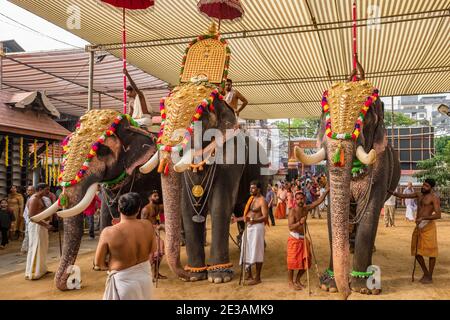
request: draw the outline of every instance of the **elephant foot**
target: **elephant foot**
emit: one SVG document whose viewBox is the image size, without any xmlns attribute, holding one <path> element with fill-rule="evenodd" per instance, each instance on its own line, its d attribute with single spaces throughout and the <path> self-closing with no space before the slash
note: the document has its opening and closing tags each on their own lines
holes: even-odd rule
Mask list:
<svg viewBox="0 0 450 320">
<path fill-rule="evenodd" d="M 230 282 L 232 280 L 233 276 L 232 264 L 230 263 L 228 264 L 214 265 L 209 267 L 208 270 L 208 281 L 215 284 L 224 283 Z"/>
<path fill-rule="evenodd" d="M 207 271 L 208 267 L 191 267 L 187 266 L 186 265 L 185 270 L 186 272 L 187 270 L 188 276 L 187 278 L 179 278 L 182 280 L 186 282 L 194 282 L 199 281 L 206 280 L 208 275 Z"/>
<path fill-rule="evenodd" d="M 362 294 L 369 295 L 373 294 L 374 295 L 378 295 L 381 293 L 381 289 L 371 289 L 367 288 L 367 278 L 365 277 L 351 277 L 351 280 L 350 287 L 353 292 L 356 292 Z"/>
<path fill-rule="evenodd" d="M 336 283 L 335 282 L 334 276 L 332 275 L 332 271 L 327 270 L 327 271 L 324 272 L 320 278 L 320 286 L 323 291 L 328 291 L 326 292 L 334 293 L 338 292 Z"/>
</svg>

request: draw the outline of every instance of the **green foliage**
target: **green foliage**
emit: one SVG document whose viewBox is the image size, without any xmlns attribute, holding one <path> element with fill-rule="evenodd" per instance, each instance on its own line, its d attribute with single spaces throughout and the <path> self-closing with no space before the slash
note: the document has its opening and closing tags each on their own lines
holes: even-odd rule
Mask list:
<svg viewBox="0 0 450 320">
<path fill-rule="evenodd" d="M 436 180 L 437 185 L 441 187 L 446 186 L 450 184 L 450 139 L 447 139 L 445 147 L 441 147 L 440 151 L 436 148 L 437 151 L 436 154 L 433 158 L 419 162 L 418 167 L 421 171 L 414 175 L 420 180 L 418 181 L 423 181 L 428 178 L 432 178 Z"/>
<path fill-rule="evenodd" d="M 435 146 L 436 154 L 438 154 L 443 153 L 443 152 L 447 145 L 450 140 L 450 136 L 444 136 L 436 138 L 435 139 Z"/>
<path fill-rule="evenodd" d="M 290 125 L 291 129 L 289 131 L 289 126 L 288 122 L 282 121 L 278 121 L 274 123 L 280 130 L 281 135 L 287 139 L 290 133 L 291 138 L 302 137 L 315 138 L 320 124 L 320 119 L 299 119 L 295 118 L 291 119 L 291 123 Z"/>
<path fill-rule="evenodd" d="M 394 112 L 394 126 L 409 126 L 417 124 L 417 121 L 410 118 L 402 113 L 396 112 Z M 385 110 L 384 121 L 386 127 L 388 127 L 392 126 L 392 112 L 387 110 Z"/>
</svg>

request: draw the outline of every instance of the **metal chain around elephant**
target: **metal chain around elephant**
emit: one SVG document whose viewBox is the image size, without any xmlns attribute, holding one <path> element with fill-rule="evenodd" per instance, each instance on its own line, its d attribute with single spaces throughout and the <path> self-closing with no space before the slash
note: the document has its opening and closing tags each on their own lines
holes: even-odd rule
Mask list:
<svg viewBox="0 0 450 320">
<path fill-rule="evenodd" d="M 111 217 L 111 219 L 114 219 L 115 218 L 112 213 L 110 208 L 111 204 L 115 203 L 118 199 L 120 196 L 124 185 L 122 185 L 116 195 L 112 201 L 105 191 L 105 188 L 101 188 L 102 193 L 105 201 L 107 205 L 108 211 Z M 134 185 L 136 171 L 134 171 L 133 173 L 130 189 L 129 193 L 130 192 L 131 192 Z"/>
<path fill-rule="evenodd" d="M 366 192 L 362 198 L 364 202 L 363 203 L 362 209 L 358 209 L 358 206 L 357 208 L 357 212 L 354 218 L 354 219 L 349 221 L 350 224 L 359 224 L 360 222 L 367 212 L 367 208 L 369 203 L 369 200 L 373 184 L 373 174 L 374 170 L 372 165 L 370 168 L 370 175 L 369 188 L 366 189 Z"/>
<path fill-rule="evenodd" d="M 189 184 L 186 176 L 187 174 L 189 178 L 192 182 L 188 172 L 184 174 L 185 182 L 187 188 L 186 192 L 187 192 L 189 197 L 190 203 L 196 215 L 192 217 L 193 222 L 201 223 L 205 221 L 205 218 L 201 215 L 207 203 L 213 183 L 217 166 L 215 162 L 208 170 L 207 174 L 208 176 L 205 187 L 206 191 L 206 197 L 201 196 L 201 200 L 197 202 L 192 194 L 189 189 Z M 196 206 L 199 206 L 199 202 L 203 199 L 203 203 L 200 210 L 197 209 Z"/>
</svg>

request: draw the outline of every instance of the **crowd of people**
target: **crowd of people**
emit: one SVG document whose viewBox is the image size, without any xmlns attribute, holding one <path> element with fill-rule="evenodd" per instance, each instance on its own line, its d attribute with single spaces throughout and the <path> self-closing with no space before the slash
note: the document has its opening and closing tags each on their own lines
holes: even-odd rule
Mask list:
<svg viewBox="0 0 450 320">
<path fill-rule="evenodd" d="M 241 221 L 245 223 L 243 238 L 240 245 L 240 263 L 243 267 L 242 272 L 246 286 L 260 284 L 266 246 L 265 239 L 265 225 L 276 225 L 276 219 L 288 219 L 288 237 L 286 249 L 288 285 L 295 290 L 301 290 L 304 286 L 300 281 L 302 276 L 311 266 L 311 249 L 307 233 L 306 223 L 308 216 L 321 218 L 321 213 L 328 205 L 326 201 L 330 189 L 325 175 L 315 175 L 307 174 L 300 178 L 268 185 L 267 194 L 262 194 L 263 187 L 259 181 L 250 182 L 250 195 L 241 218 L 232 217 L 232 222 Z M 164 255 L 164 242 L 160 234 L 164 229 L 164 209 L 158 190 L 153 190 L 148 198 L 149 203 L 143 206 L 140 196 L 135 193 L 128 193 L 119 197 L 118 208 L 121 222 L 102 230 L 94 259 L 94 270 L 108 270 L 108 277 L 104 299 L 152 299 L 153 282 L 167 278 L 159 273 L 159 267 Z M 27 260 L 25 278 L 31 280 L 39 279 L 49 272 L 46 263 L 49 239 L 48 232 L 58 229 L 58 219 L 54 216 L 37 223 L 31 222 L 32 217 L 42 212 L 58 199 L 57 194 L 51 192 L 47 184 L 39 183 L 36 188 L 29 186 L 24 195 L 19 192 L 20 188 L 12 186 L 8 198 L 0 200 L 0 223 L 3 249 L 15 234 L 15 240 L 23 238 L 22 252 L 27 252 Z M 424 183 L 420 192 L 415 192 L 410 184 L 403 193 L 389 191 L 393 197 L 387 201 L 384 209 L 386 223 L 394 225 L 392 205 L 395 209 L 395 197 L 411 200 L 406 202 L 407 208 L 406 219 L 412 217 L 417 224 L 421 234 L 416 229 L 413 235 L 411 254 L 416 257 L 424 273 L 421 283 L 431 283 L 437 255 L 437 244 L 435 220 L 440 218 L 439 198 L 433 192 L 435 181 L 428 179 Z M 101 206 L 101 197 L 97 195 L 84 213 L 89 226 L 89 236 L 95 239 L 94 215 Z M 425 265 L 424 256 L 430 257 L 429 266 Z M 252 266 L 257 267 L 252 274 Z M 418 206 L 413 200 L 418 199 Z"/>
</svg>

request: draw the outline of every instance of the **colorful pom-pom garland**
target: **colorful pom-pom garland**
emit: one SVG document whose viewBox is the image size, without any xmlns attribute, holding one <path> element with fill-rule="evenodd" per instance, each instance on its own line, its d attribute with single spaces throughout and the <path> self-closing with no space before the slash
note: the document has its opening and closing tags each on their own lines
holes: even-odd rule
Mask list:
<svg viewBox="0 0 450 320">
<path fill-rule="evenodd" d="M 372 95 L 368 97 L 363 106 L 357 119 L 353 133 L 336 133 L 332 132 L 330 110 L 327 98 L 328 93 L 329 92 L 325 91 L 322 98 L 322 102 L 323 112 L 325 113 L 326 121 L 326 129 L 325 134 L 330 138 L 340 140 L 348 140 L 352 139 L 355 140 L 359 137 L 364 121 L 365 116 L 370 107 L 379 97 L 378 93 L 378 89 L 374 89 Z"/>
<path fill-rule="evenodd" d="M 214 39 L 218 40 L 224 44 L 224 45 L 228 45 L 226 40 L 221 38 L 220 34 L 205 34 L 207 35 L 203 35 L 199 36 L 189 43 L 189 44 L 185 51 L 182 61 L 182 65 L 180 73 L 180 79 L 182 78 L 185 68 L 185 64 L 187 59 L 187 55 L 192 46 L 198 42 L 207 39 Z M 224 66 L 224 69 L 221 86 L 223 89 L 225 86 L 226 81 L 228 77 L 230 61 L 231 53 L 230 47 L 226 46 L 226 54 Z"/>
<path fill-rule="evenodd" d="M 223 97 L 216 88 L 211 94 L 209 98 L 203 100 L 196 108 L 196 112 L 192 118 L 190 126 L 187 128 L 182 142 L 175 146 L 166 145 L 162 144 L 162 138 L 164 130 L 165 122 L 166 118 L 165 101 L 166 98 L 162 98 L 160 101 L 160 106 L 161 116 L 162 120 L 157 142 L 157 147 L 159 151 L 174 152 L 180 152 L 185 149 L 190 140 L 190 138 L 193 134 L 195 122 L 201 119 L 203 112 L 207 109 L 212 112 L 214 112 L 214 108 L 213 103 L 214 99 L 218 98 L 219 100 L 223 100 Z"/>
<path fill-rule="evenodd" d="M 64 167 L 67 160 L 67 153 L 69 149 L 70 145 L 70 139 L 71 135 L 65 138 L 62 143 L 63 150 L 62 157 L 63 155 L 63 160 L 61 164 L 60 174 L 58 179 L 60 186 L 65 187 L 69 187 L 75 185 L 80 182 L 88 170 L 92 160 L 96 155 L 99 148 L 105 141 L 108 137 L 113 135 L 116 131 L 117 127 L 122 119 L 127 118 L 132 126 L 139 127 L 137 123 L 129 115 L 119 114 L 114 120 L 110 127 L 99 137 L 97 141 L 93 143 L 89 152 L 81 168 L 78 172 L 74 179 L 66 182 L 62 180 L 62 174 L 64 171 Z M 77 130 L 81 125 L 79 122 L 76 126 Z"/>
</svg>

